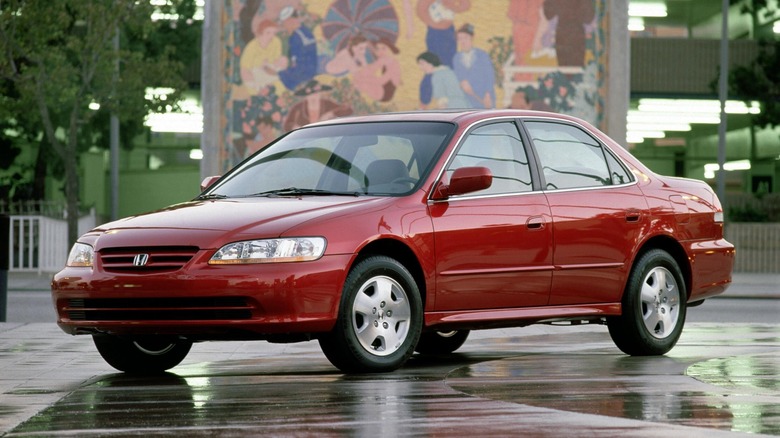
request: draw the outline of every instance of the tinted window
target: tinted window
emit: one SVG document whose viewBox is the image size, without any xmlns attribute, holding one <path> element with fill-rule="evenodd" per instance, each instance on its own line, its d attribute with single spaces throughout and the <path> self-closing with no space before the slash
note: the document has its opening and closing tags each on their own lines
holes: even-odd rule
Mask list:
<svg viewBox="0 0 780 438">
<path fill-rule="evenodd" d="M 545 183 L 545 188 L 549 190 L 604 186 L 613 184 L 610 169 L 607 163 L 607 155 L 599 142 L 579 128 L 569 125 L 545 122 L 525 122 L 541 164 Z"/>
<path fill-rule="evenodd" d="M 456 169 L 462 167 L 478 166 L 487 167 L 493 175 L 493 184 L 488 188 L 475 194 L 500 194 L 532 191 L 532 185 L 528 160 L 516 126 L 511 122 L 502 122 L 479 127 L 471 131 L 467 136 L 447 169 L 449 174 Z"/>
<path fill-rule="evenodd" d="M 633 178 L 630 172 L 628 172 L 625 168 L 611 153 L 607 152 L 606 155 L 610 171 L 612 184 L 617 185 L 628 183 L 633 181 Z"/>
<path fill-rule="evenodd" d="M 243 163 L 208 193 L 233 197 L 246 196 L 289 188 L 330 192 L 378 195 L 396 195 L 410 192 L 429 170 L 454 130 L 454 125 L 448 123 L 420 122 L 386 122 L 307 127 L 293 132 L 267 147 Z"/>
</svg>

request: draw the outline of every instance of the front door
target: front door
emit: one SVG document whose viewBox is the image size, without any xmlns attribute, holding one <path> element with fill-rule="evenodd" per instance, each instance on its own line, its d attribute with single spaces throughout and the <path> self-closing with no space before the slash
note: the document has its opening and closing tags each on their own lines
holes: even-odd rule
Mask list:
<svg viewBox="0 0 780 438">
<path fill-rule="evenodd" d="M 488 189 L 432 203 L 430 208 L 435 234 L 436 271 L 437 269 L 435 307 L 436 311 L 507 308 L 545 305 L 548 299 L 552 274 L 552 232 L 550 211 L 544 194 L 540 191 L 534 191 L 528 158 L 516 125 L 511 120 L 477 127 L 468 133 L 447 169 L 447 175 L 459 167 L 480 166 L 489 168 L 493 175 L 493 184 Z"/>
</svg>

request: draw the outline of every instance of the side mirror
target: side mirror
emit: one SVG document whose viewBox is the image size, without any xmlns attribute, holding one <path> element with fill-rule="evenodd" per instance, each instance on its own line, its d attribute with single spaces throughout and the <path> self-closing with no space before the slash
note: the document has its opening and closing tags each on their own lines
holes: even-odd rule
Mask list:
<svg viewBox="0 0 780 438">
<path fill-rule="evenodd" d="M 455 170 L 451 176 L 449 184 L 440 183 L 434 191 L 433 199 L 438 200 L 448 199 L 451 196 L 467 194 L 489 188 L 492 184 L 493 177 L 491 171 L 486 167 L 463 167 Z"/>
<path fill-rule="evenodd" d="M 209 176 L 205 178 L 201 181 L 200 187 L 200 191 L 203 192 L 204 191 L 212 185 L 219 179 L 222 177 L 220 176 Z"/>
</svg>

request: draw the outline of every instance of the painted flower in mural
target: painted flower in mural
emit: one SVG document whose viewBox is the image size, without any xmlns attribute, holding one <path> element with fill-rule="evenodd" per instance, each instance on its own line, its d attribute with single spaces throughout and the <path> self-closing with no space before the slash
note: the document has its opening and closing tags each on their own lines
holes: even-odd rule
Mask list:
<svg viewBox="0 0 780 438">
<path fill-rule="evenodd" d="M 371 41 L 378 41 L 383 40 L 395 43 L 398 36 L 398 17 L 393 7 L 388 0 L 338 0 L 334 1 L 321 25 L 323 36 L 329 41 L 336 51 L 346 48 L 351 38 L 359 35 Z"/>
</svg>

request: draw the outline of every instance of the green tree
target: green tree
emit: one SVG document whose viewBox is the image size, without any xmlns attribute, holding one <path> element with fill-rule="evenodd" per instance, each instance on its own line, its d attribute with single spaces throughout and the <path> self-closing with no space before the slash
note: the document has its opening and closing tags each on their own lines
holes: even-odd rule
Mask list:
<svg viewBox="0 0 780 438">
<path fill-rule="evenodd" d="M 734 67 L 729 73 L 729 94 L 745 101 L 757 101 L 761 103 L 761 112 L 751 117 L 753 123 L 759 127 L 772 127 L 780 123 L 780 40 L 759 40 L 759 54 L 751 65 Z"/>
<path fill-rule="evenodd" d="M 20 131 L 26 131 L 30 139 L 41 133 L 42 154 L 57 157 L 64 179 L 69 242 L 76 241 L 79 212 L 79 186 L 78 155 L 107 136 L 109 113 L 119 116 L 124 141 L 141 131 L 144 116 L 151 110 L 160 112 L 172 109 L 187 85 L 182 78 L 183 65 L 182 55 L 160 38 L 161 31 L 172 26 L 170 22 L 153 22 L 150 17 L 155 8 L 149 2 L 130 0 L 0 0 L 0 77 L 4 88 L 12 90 L 15 97 L 1 100 L 0 116 L 9 114 Z M 164 12 L 171 13 L 178 11 L 194 13 L 194 2 L 190 0 L 170 1 Z M 145 98 L 146 87 L 166 87 L 174 90 L 165 100 L 161 96 Z M 118 31 L 121 36 L 120 49 L 116 51 L 113 40 Z M 100 111 L 89 109 L 90 104 L 100 104 Z"/>
</svg>

